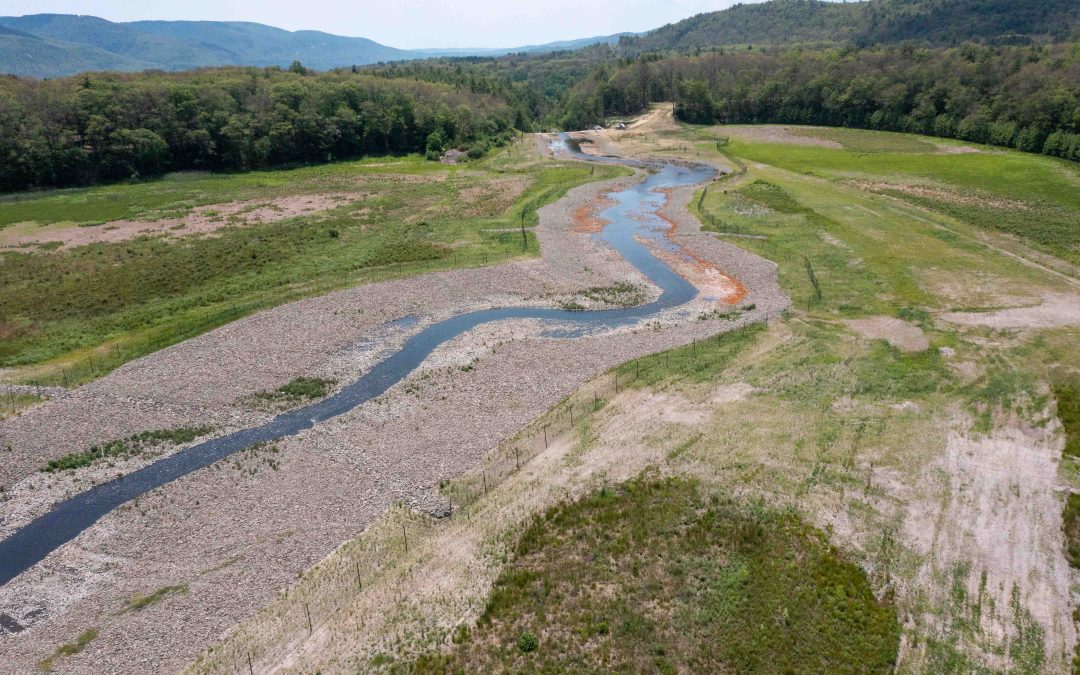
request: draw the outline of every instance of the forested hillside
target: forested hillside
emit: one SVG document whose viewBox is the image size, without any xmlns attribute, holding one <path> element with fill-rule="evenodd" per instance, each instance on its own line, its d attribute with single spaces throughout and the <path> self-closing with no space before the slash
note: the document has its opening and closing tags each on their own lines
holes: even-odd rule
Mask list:
<svg viewBox="0 0 1080 675">
<path fill-rule="evenodd" d="M 854 43 L 861 46 L 911 41 L 947 47 L 965 41 L 1009 43 L 1072 39 L 1080 35 L 1080 4 L 1072 0 L 874 0 L 846 3 L 817 0 L 772 0 L 758 4 L 738 5 L 726 10 L 698 15 L 639 36 L 625 37 L 620 42 L 620 51 L 629 55 L 661 51 L 681 52 L 737 45 L 778 45 L 820 43 Z"/>
<path fill-rule="evenodd" d="M 471 145 L 476 152 L 506 136 L 514 121 L 506 102 L 488 95 L 469 93 L 443 84 L 381 78 L 347 71 L 313 74 L 298 66 L 294 72 L 277 69 L 231 68 L 175 74 L 156 73 L 92 75 L 49 81 L 14 78 L 0 79 L 0 189 L 8 191 L 32 187 L 75 185 L 189 169 L 238 170 L 297 162 L 321 162 L 367 154 L 437 151 L 452 145 Z"/>
</svg>

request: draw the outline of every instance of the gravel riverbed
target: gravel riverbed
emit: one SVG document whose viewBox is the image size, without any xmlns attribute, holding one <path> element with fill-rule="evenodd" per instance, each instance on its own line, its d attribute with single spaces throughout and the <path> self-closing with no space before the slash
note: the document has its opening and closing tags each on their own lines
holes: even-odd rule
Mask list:
<svg viewBox="0 0 1080 675">
<path fill-rule="evenodd" d="M 99 627 L 100 635 L 77 656 L 56 661 L 56 672 L 165 672 L 179 669 L 343 541 L 357 535 L 385 509 L 400 501 L 424 507 L 442 479 L 465 473 L 496 446 L 590 378 L 619 362 L 716 334 L 718 323 L 697 318 L 718 304 L 701 298 L 636 325 L 588 333 L 572 340 L 544 336 L 549 327 L 535 321 L 502 321 L 483 325 L 439 347 L 421 367 L 378 399 L 258 451 L 245 451 L 160 488 L 116 510 L 0 590 L 0 612 L 25 630 L 0 634 L 0 661 L 23 673 L 88 627 Z M 541 259 L 479 269 L 459 270 L 343 290 L 273 308 L 128 364 L 109 375 L 0 424 L 0 485 L 6 487 L 0 509 L 0 537 L 45 511 L 59 499 L 150 460 L 135 459 L 106 471 L 95 467 L 67 476 L 40 474 L 47 460 L 144 430 L 213 425 L 215 435 L 262 423 L 269 414 L 243 406 L 240 399 L 307 375 L 350 382 L 424 326 L 463 311 L 509 305 L 558 306 L 586 288 L 627 282 L 643 287 L 651 300 L 659 291 L 611 249 L 572 229 L 575 210 L 638 177 L 582 186 L 540 211 Z M 685 206 L 694 188 L 673 189 L 662 215 L 675 225 L 677 242 L 744 284 L 747 292 L 740 304 L 756 308 L 723 325 L 727 329 L 781 314 L 789 304 L 771 263 L 704 233 Z M 186 589 L 142 610 L 125 609 L 131 599 L 167 586 Z M 408 315 L 417 319 L 411 325 L 390 323 Z"/>
</svg>

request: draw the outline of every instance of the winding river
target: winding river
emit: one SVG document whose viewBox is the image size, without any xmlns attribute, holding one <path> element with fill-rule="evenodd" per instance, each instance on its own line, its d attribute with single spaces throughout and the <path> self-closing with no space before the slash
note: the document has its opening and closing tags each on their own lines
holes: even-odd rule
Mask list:
<svg viewBox="0 0 1080 675">
<path fill-rule="evenodd" d="M 643 237 L 668 250 L 674 246 L 662 235 L 667 226 L 657 213 L 667 199 L 661 189 L 700 183 L 715 174 L 711 167 L 668 164 L 648 164 L 619 158 L 586 156 L 565 133 L 551 145 L 558 152 L 589 161 L 632 165 L 650 170 L 645 180 L 609 196 L 615 203 L 599 215 L 610 223 L 597 235 L 663 291 L 656 301 L 629 308 L 581 312 L 548 308 L 515 307 L 490 309 L 458 315 L 431 325 L 409 338 L 400 350 L 375 365 L 370 371 L 325 400 L 281 414 L 262 426 L 240 431 L 192 446 L 131 473 L 71 497 L 0 542 L 0 585 L 6 584 L 117 507 L 156 488 L 205 467 L 254 444 L 293 435 L 378 397 L 418 367 L 438 346 L 482 324 L 507 319 L 537 319 L 552 322 L 567 340 L 586 329 L 613 327 L 638 321 L 662 311 L 688 302 L 696 297 L 697 289 L 651 253 L 637 240 Z"/>
</svg>

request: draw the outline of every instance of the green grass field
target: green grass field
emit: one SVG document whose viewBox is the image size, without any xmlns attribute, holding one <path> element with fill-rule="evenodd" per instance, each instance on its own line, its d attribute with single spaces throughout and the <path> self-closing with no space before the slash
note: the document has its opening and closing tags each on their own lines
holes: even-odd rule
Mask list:
<svg viewBox="0 0 1080 675">
<path fill-rule="evenodd" d="M 121 363 L 268 306 L 341 287 L 456 267 L 485 265 L 539 253 L 531 232 L 524 243 L 516 226 L 536 224 L 535 210 L 577 184 L 621 174 L 619 169 L 541 161 L 529 154 L 530 144 L 519 143 L 480 162 L 451 167 L 412 156 L 235 175 L 177 175 L 156 182 L 17 195 L 0 200 L 0 226 L 31 220 L 48 227 L 102 227 L 100 223 L 119 218 L 152 219 L 180 215 L 199 205 L 272 199 L 309 194 L 352 194 L 356 200 L 325 212 L 257 225 L 227 226 L 210 235 L 178 238 L 142 237 L 114 243 L 97 243 L 56 251 L 30 249 L 0 253 L 0 367 L 19 367 L 13 378 L 32 382 L 72 384 L 98 376 Z"/>
<path fill-rule="evenodd" d="M 879 180 L 878 190 L 955 218 L 967 224 L 1016 236 L 1035 247 L 1073 263 L 1080 263 L 1080 169 L 1074 163 L 1018 152 L 985 149 L 953 154 L 938 152 L 929 142 L 909 135 L 846 130 L 815 130 L 804 134 L 844 143 L 844 149 L 750 142 L 732 140 L 730 152 L 750 162 L 759 162 L 808 176 L 821 177 L 833 182 Z"/>
</svg>

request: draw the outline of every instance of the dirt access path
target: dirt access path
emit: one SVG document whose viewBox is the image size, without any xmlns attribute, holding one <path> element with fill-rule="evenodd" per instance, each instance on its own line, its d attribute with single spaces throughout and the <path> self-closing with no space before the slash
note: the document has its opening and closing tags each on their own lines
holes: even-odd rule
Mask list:
<svg viewBox="0 0 1080 675">
<path fill-rule="evenodd" d="M 380 398 L 273 445 L 244 452 L 164 486 L 116 510 L 0 590 L 0 609 L 9 628 L 0 638 L 0 661 L 23 673 L 90 627 L 99 635 L 78 654 L 56 662 L 57 672 L 159 672 L 179 669 L 345 540 L 356 536 L 397 502 L 431 510 L 442 508 L 437 483 L 465 473 L 496 446 L 597 373 L 618 363 L 781 313 L 789 304 L 771 263 L 699 232 L 697 223 L 685 208 L 694 188 L 673 189 L 666 213 L 681 244 L 743 285 L 749 310 L 726 322 L 697 320 L 719 304 L 704 297 L 635 325 L 586 334 L 574 340 L 554 339 L 538 321 L 508 321 L 485 325 L 438 348 L 422 366 Z M 421 328 L 454 314 L 486 307 L 575 303 L 587 289 L 628 283 L 656 293 L 637 271 L 587 233 L 574 232 L 574 212 L 625 181 L 580 187 L 539 212 L 542 259 L 488 268 L 455 271 L 354 288 L 274 308 L 128 364 L 113 373 L 0 425 L 0 448 L 9 448 L 0 469 L 6 497 L 0 505 L 0 527 L 17 527 L 72 491 L 109 477 L 99 468 L 56 480 L 38 473 L 44 462 L 94 444 L 153 429 L 211 424 L 217 434 L 259 423 L 267 414 L 243 406 L 242 399 L 303 376 L 352 381 Z M 181 589 L 134 609 L 131 600 L 168 588 Z M 413 324 L 388 323 L 405 316 L 416 317 Z M 131 471 L 139 462 L 111 470 Z"/>
</svg>

